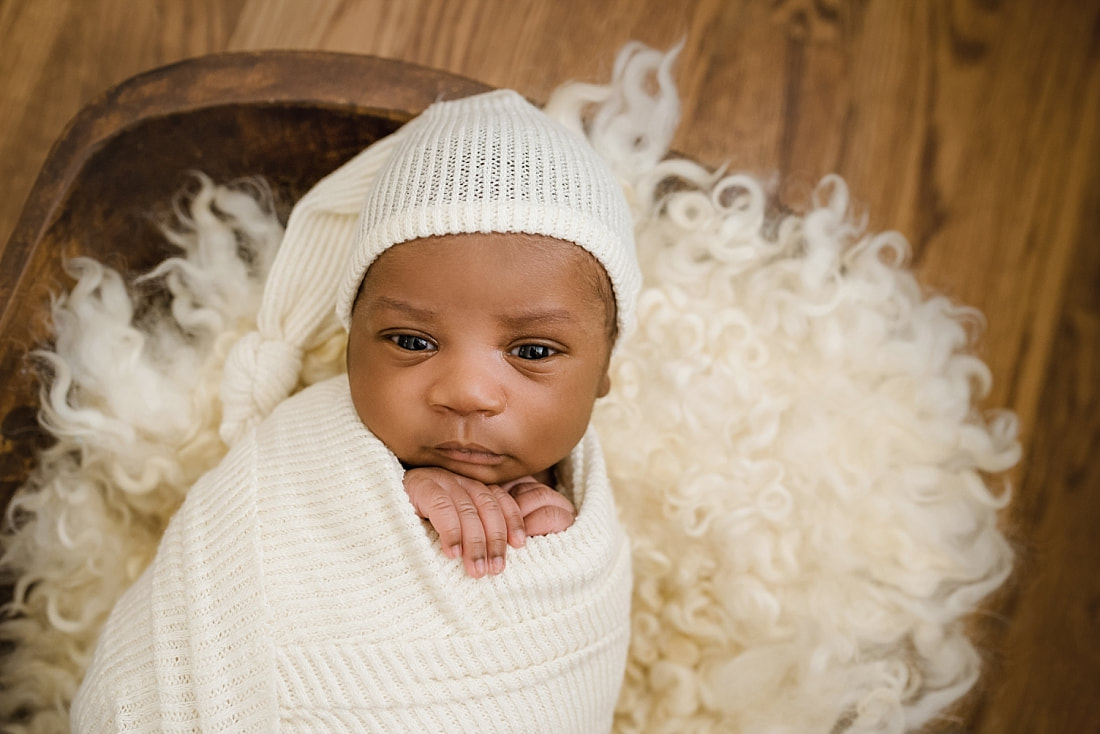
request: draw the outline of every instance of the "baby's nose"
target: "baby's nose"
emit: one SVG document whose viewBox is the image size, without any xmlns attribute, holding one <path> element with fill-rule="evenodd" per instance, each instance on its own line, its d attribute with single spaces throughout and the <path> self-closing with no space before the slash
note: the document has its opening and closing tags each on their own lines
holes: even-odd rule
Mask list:
<svg viewBox="0 0 1100 734">
<path fill-rule="evenodd" d="M 463 353 L 453 353 L 442 360 L 437 359 L 440 372 L 433 384 L 429 400 L 433 407 L 441 408 L 461 415 L 479 414 L 492 415 L 500 413 L 506 405 L 506 396 L 502 381 L 501 368 L 507 366 L 492 355 L 475 352 Z"/>
</svg>

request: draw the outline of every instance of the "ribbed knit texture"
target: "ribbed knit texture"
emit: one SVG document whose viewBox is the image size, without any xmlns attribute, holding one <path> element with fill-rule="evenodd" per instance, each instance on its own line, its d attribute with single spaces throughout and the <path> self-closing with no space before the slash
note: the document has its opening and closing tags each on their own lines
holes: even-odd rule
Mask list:
<svg viewBox="0 0 1100 734">
<path fill-rule="evenodd" d="M 308 348 L 325 320 L 331 318 L 335 288 L 340 283 L 362 207 L 377 171 L 389 157 L 401 131 L 381 139 L 316 184 L 293 208 L 280 249 L 267 279 L 257 319 L 257 329 L 238 341 L 228 355 L 221 390 L 223 417 L 220 432 L 225 443 L 233 445 L 290 394 L 298 383 L 303 349 Z"/>
<path fill-rule="evenodd" d="M 555 122 L 513 90 L 500 90 L 468 98 L 435 104 L 406 126 L 390 160 L 381 168 L 364 207 L 357 238 L 337 296 L 337 314 L 347 326 L 356 293 L 370 263 L 393 244 L 436 235 L 501 232 L 539 234 L 574 243 L 593 253 L 609 275 L 616 296 L 620 334 L 628 333 L 632 325 L 635 299 L 642 283 L 634 248 L 633 221 L 621 187 L 608 165 L 582 137 Z"/>
<path fill-rule="evenodd" d="M 170 525 L 154 563 L 114 609 L 73 709 L 75 731 L 256 732 L 591 732 L 609 731 L 628 645 L 631 583 L 628 544 L 617 520 L 598 443 L 591 432 L 560 467 L 559 482 L 573 494 L 579 513 L 575 524 L 562 534 L 531 538 L 523 549 L 510 549 L 505 573 L 479 580 L 467 577 L 459 560 L 445 559 L 433 530 L 416 515 L 401 485 L 402 469 L 393 455 L 362 426 L 351 403 L 346 375 L 310 388 L 285 402 L 216 469 L 199 481 Z"/>
</svg>

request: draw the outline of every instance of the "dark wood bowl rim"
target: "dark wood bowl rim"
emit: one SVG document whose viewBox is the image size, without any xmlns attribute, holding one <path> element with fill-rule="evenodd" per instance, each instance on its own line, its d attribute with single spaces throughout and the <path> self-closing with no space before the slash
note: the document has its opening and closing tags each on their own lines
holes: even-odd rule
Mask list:
<svg viewBox="0 0 1100 734">
<path fill-rule="evenodd" d="M 68 198 L 70 186 L 96 151 L 112 138 L 131 127 L 149 119 L 227 105 L 297 105 L 315 108 L 335 108 L 399 122 L 407 121 L 437 99 L 461 97 L 489 90 L 490 86 L 455 74 L 390 59 L 346 53 L 314 51 L 254 51 L 221 53 L 188 59 L 147 71 L 115 85 L 86 106 L 72 120 L 50 150 L 0 258 L 0 335 L 6 332 L 12 313 L 11 300 L 29 262 Z"/>
</svg>

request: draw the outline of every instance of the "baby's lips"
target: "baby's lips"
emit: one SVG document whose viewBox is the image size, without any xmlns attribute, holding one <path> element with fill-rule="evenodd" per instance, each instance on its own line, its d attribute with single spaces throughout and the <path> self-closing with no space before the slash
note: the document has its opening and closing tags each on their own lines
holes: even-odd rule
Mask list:
<svg viewBox="0 0 1100 734">
<path fill-rule="evenodd" d="M 459 451 L 475 453 L 479 453 L 495 455 L 501 455 L 487 447 L 473 442 L 448 441 L 434 446 L 438 450 Z"/>
<path fill-rule="evenodd" d="M 453 461 L 482 466 L 496 466 L 504 461 L 505 456 L 477 444 L 464 444 L 456 442 L 448 442 L 432 447 L 435 452 Z"/>
</svg>

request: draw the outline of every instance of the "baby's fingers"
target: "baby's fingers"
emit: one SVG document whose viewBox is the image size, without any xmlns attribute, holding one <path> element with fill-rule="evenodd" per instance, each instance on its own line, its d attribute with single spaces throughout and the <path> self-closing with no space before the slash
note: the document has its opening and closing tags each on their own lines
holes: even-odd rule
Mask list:
<svg viewBox="0 0 1100 734">
<path fill-rule="evenodd" d="M 521 511 L 527 535 L 534 536 L 561 532 L 571 527 L 575 518 L 575 510 L 571 502 L 559 492 L 541 483 L 532 482 L 513 487 L 512 493 Z"/>
<path fill-rule="evenodd" d="M 437 532 L 445 555 L 451 558 L 461 557 L 468 574 L 476 578 L 501 572 L 504 567 L 504 556 L 509 543 L 518 547 L 525 541 L 523 515 L 518 504 L 508 492 L 496 485 L 485 485 L 478 481 L 436 467 L 424 467 L 407 470 L 404 480 L 405 489 L 417 513 L 428 520 Z"/>
<path fill-rule="evenodd" d="M 546 505 L 535 510 L 525 517 L 525 524 L 529 535 L 534 536 L 548 535 L 565 531 L 573 524 L 575 519 L 573 513 L 558 506 Z"/>
<path fill-rule="evenodd" d="M 450 558 L 457 558 L 462 555 L 464 532 L 460 511 L 453 498 L 447 494 L 439 494 L 432 497 L 426 506 L 418 508 L 419 513 L 428 520 L 439 535 L 440 543 L 446 556 Z"/>
<path fill-rule="evenodd" d="M 508 544 L 516 548 L 522 547 L 526 541 L 526 537 L 524 517 L 520 507 L 514 497 L 501 487 L 497 499 L 506 524 Z"/>
<path fill-rule="evenodd" d="M 460 508 L 460 519 L 463 524 L 463 554 L 468 573 L 476 579 L 488 574 L 497 574 L 503 571 L 508 540 L 518 526 L 522 533 L 523 520 L 518 507 L 513 499 L 499 487 L 494 485 L 486 486 L 479 484 L 469 493 L 476 509 L 477 518 L 465 508 Z"/>
</svg>

